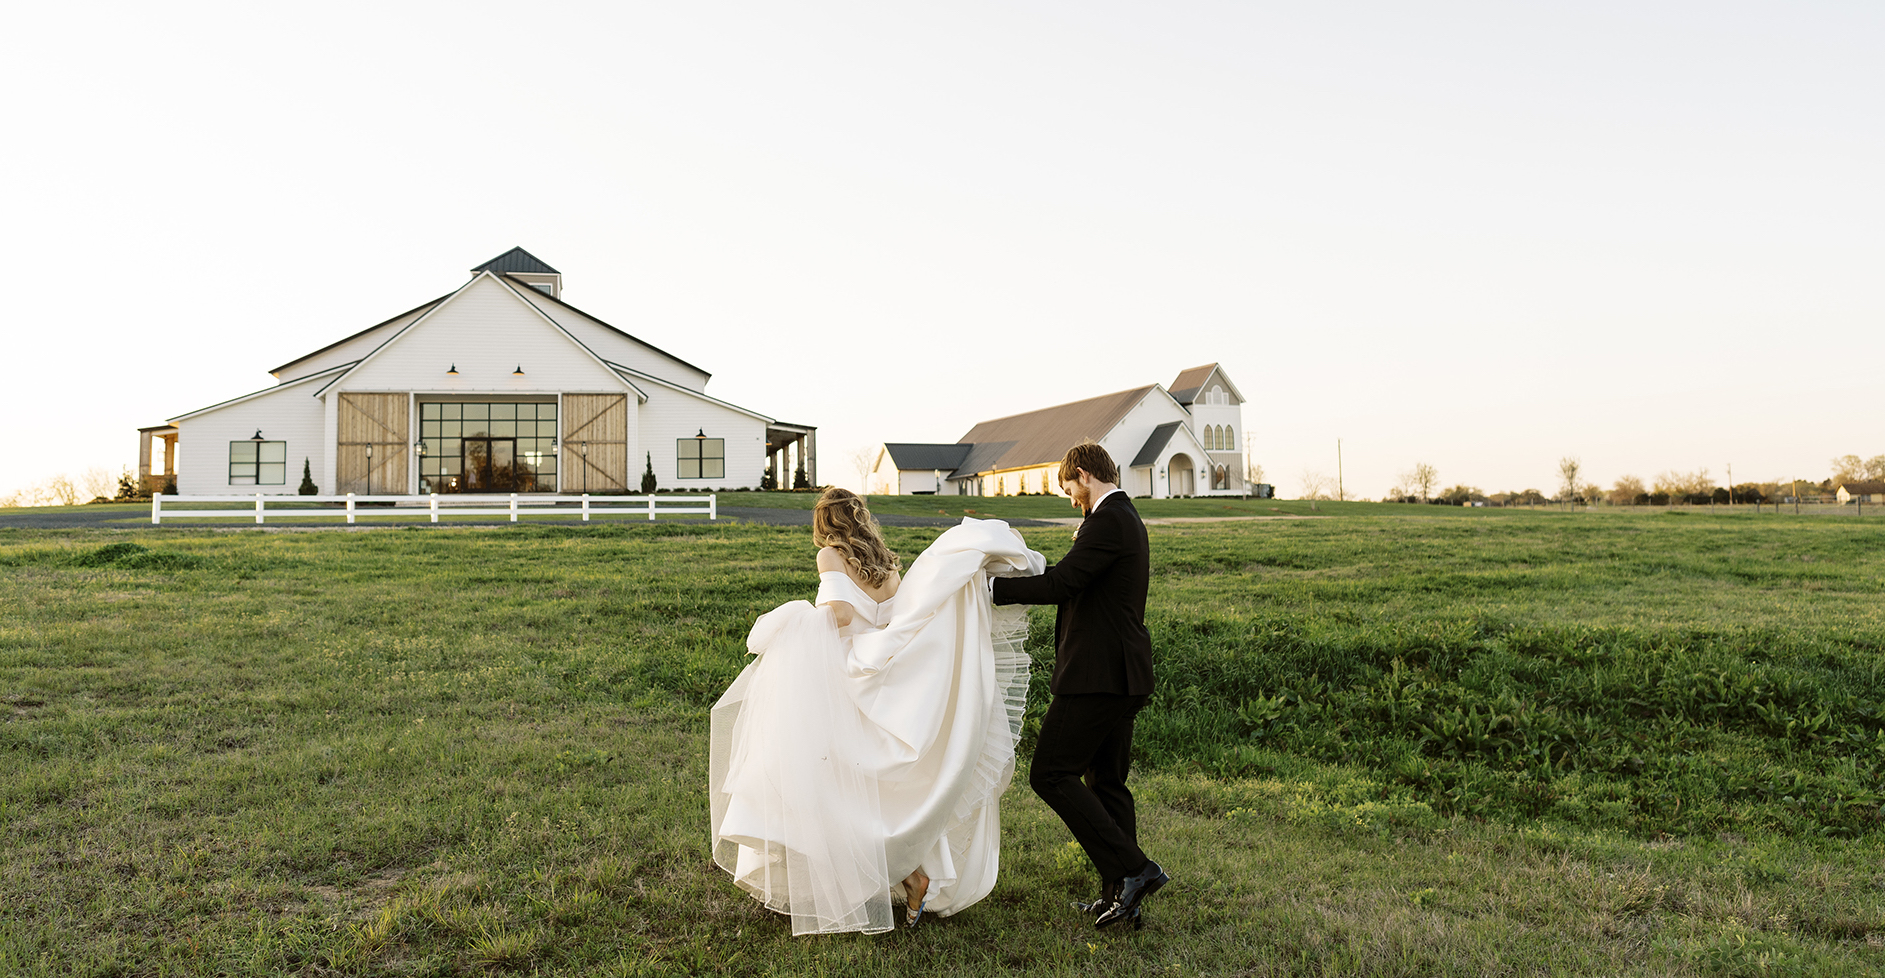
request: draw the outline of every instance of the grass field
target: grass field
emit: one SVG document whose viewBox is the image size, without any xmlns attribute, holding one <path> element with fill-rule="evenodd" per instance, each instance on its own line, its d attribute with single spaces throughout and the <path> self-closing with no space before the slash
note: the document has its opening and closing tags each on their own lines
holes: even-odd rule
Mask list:
<svg viewBox="0 0 1885 978">
<path fill-rule="evenodd" d="M 1092 885 L 1062 826 L 1022 787 L 1006 797 L 1003 881 L 984 904 L 906 935 L 801 939 L 735 889 L 706 860 L 705 710 L 741 667 L 744 632 L 757 614 L 816 587 L 804 529 L 679 524 L 259 533 L 201 528 L 0 532 L 0 974 L 995 974 L 1873 974 L 1885 969 L 1885 831 L 1881 831 L 1885 529 L 1858 522 L 1677 513 L 1496 512 L 1323 503 L 1312 520 L 1157 526 L 1151 612 L 1162 687 L 1139 727 L 1142 842 L 1177 875 L 1140 934 L 1094 934 L 1065 905 Z M 1272 515 L 1307 503 L 1174 501 L 1147 515 Z M 1059 499 L 967 500 L 1013 517 L 1064 515 Z M 890 530 L 892 545 L 912 558 L 939 530 Z M 1051 558 L 1071 537 L 1058 527 L 1025 531 Z M 1032 644 L 1045 657 L 1052 612 L 1039 611 Z M 917 503 L 878 501 L 879 509 L 926 515 Z"/>
</svg>

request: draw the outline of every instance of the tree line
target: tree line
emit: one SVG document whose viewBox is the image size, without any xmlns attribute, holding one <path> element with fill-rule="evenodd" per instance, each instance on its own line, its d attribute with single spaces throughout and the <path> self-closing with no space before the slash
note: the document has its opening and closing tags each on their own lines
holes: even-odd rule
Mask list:
<svg viewBox="0 0 1885 978">
<path fill-rule="evenodd" d="M 1488 493 L 1466 483 L 1442 488 L 1437 468 L 1421 461 L 1399 476 L 1382 501 L 1452 505 L 1533 505 L 1553 503 L 1628 505 L 1646 505 L 1767 503 L 1832 496 L 1843 485 L 1885 482 L 1885 454 L 1866 459 L 1848 454 L 1830 460 L 1831 474 L 1820 478 L 1781 479 L 1724 484 L 1717 481 L 1706 467 L 1690 471 L 1664 471 L 1647 481 L 1635 475 L 1623 475 L 1608 489 L 1586 479 L 1584 466 L 1576 456 L 1559 459 L 1556 491 L 1550 495 L 1535 488 Z M 1305 483 L 1306 490 L 1319 491 L 1324 487 Z"/>
</svg>

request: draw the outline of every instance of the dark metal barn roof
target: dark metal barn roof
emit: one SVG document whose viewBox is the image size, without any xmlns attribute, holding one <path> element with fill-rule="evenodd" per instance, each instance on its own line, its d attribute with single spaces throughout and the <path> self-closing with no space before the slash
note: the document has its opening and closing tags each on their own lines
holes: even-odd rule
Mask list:
<svg viewBox="0 0 1885 978">
<path fill-rule="evenodd" d="M 520 247 L 514 248 L 470 270 L 474 275 L 487 270 L 499 273 L 526 273 L 559 274 L 559 272 Z"/>
</svg>

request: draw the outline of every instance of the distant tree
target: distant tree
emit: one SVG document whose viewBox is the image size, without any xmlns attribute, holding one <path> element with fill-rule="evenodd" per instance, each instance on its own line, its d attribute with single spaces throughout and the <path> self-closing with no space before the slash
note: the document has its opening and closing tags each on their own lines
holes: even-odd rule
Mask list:
<svg viewBox="0 0 1885 978">
<path fill-rule="evenodd" d="M 60 474 L 49 479 L 42 487 L 41 493 L 46 505 L 74 506 L 80 502 L 80 489 L 66 474 Z"/>
<path fill-rule="evenodd" d="M 143 497 L 142 489 L 130 469 L 126 467 L 122 472 L 118 480 L 115 497 L 116 501 L 133 501 Z"/>
<path fill-rule="evenodd" d="M 1705 503 L 1716 486 L 1706 467 L 1689 473 L 1670 471 L 1660 473 L 1656 476 L 1653 486 L 1653 493 L 1661 493 L 1677 501 L 1685 501 L 1692 497 L 1700 496 Z"/>
<path fill-rule="evenodd" d="M 1460 505 L 1471 502 L 1487 502 L 1487 498 L 1478 488 L 1465 485 L 1457 485 L 1442 492 L 1437 499 L 1449 505 Z"/>
<path fill-rule="evenodd" d="M 1833 458 L 1829 463 L 1832 471 L 1831 479 L 1834 486 L 1848 482 L 1861 481 L 1867 478 L 1866 471 L 1866 463 L 1856 455 L 1849 454 Z"/>
<path fill-rule="evenodd" d="M 1244 461 L 1246 472 L 1247 484 L 1252 487 L 1265 482 L 1265 472 L 1264 467 L 1256 462 L 1254 450 L 1255 442 L 1255 436 L 1247 431 L 1245 439 Z"/>
<path fill-rule="evenodd" d="M 1545 503 L 1549 501 L 1542 492 L 1534 488 L 1527 488 L 1521 492 L 1513 494 L 1508 497 L 1507 504 L 1535 505 Z"/>
<path fill-rule="evenodd" d="M 79 487 L 79 498 L 89 501 L 108 501 L 116 488 L 116 480 L 107 469 L 95 466 L 89 468 L 82 474 Z"/>
<path fill-rule="evenodd" d="M 1301 490 L 1300 499 L 1313 501 L 1330 499 L 1332 494 L 1333 480 L 1325 474 L 1311 470 L 1305 470 L 1300 477 Z"/>
<path fill-rule="evenodd" d="M 1733 498 L 1736 503 L 1767 503 L 1773 498 L 1772 486 L 1766 484 L 1744 483 L 1733 486 Z"/>
<path fill-rule="evenodd" d="M 642 494 L 654 493 L 657 488 L 657 480 L 652 465 L 651 452 L 646 454 L 646 468 L 641 478 L 640 489 Z"/>
<path fill-rule="evenodd" d="M 777 490 L 777 481 L 771 466 L 769 464 L 762 472 L 762 476 L 760 482 L 760 489 L 764 491 Z"/>
<path fill-rule="evenodd" d="M 304 455 L 304 473 L 297 491 L 299 495 L 319 495 L 319 490 L 311 476 L 311 463 L 309 458 Z"/>
<path fill-rule="evenodd" d="M 1582 473 L 1581 460 L 1574 456 L 1565 456 L 1558 461 L 1558 472 L 1560 481 L 1559 498 L 1565 501 L 1573 501 L 1578 495 L 1578 490 L 1582 484 L 1581 477 Z"/>
<path fill-rule="evenodd" d="M 1645 494 L 1645 487 L 1641 479 L 1632 475 L 1626 475 L 1619 478 L 1606 497 L 1610 503 L 1620 505 L 1636 505 L 1639 497 Z"/>
<path fill-rule="evenodd" d="M 1417 495 L 1423 501 L 1429 499 L 1438 483 L 1437 470 L 1429 464 L 1422 462 L 1417 464 L 1410 470 L 1402 474 L 1399 479 L 1403 489 Z"/>
<path fill-rule="evenodd" d="M 795 471 L 793 485 L 793 489 L 807 489 L 811 488 L 803 459 L 801 456 Z"/>
<path fill-rule="evenodd" d="M 853 450 L 848 457 L 859 478 L 859 485 L 868 492 L 871 475 L 875 468 L 879 454 L 882 450 L 880 446 L 873 445 L 860 447 Z"/>
<path fill-rule="evenodd" d="M 1874 481 L 1885 480 L 1885 455 L 1879 455 L 1866 460 L 1864 464 L 1864 475 L 1866 479 Z"/>
<path fill-rule="evenodd" d="M 1603 499 L 1601 487 L 1594 483 L 1586 483 L 1579 487 L 1577 498 L 1589 505 L 1594 505 Z"/>
</svg>

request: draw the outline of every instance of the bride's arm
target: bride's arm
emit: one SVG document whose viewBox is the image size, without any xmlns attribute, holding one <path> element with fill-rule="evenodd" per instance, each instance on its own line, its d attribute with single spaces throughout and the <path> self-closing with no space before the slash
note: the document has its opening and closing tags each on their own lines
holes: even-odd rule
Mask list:
<svg viewBox="0 0 1885 978">
<path fill-rule="evenodd" d="M 816 565 L 819 573 L 832 572 L 848 573 L 843 557 L 835 548 L 827 547 L 820 549 L 817 555 Z M 841 628 L 849 625 L 855 617 L 855 610 L 850 603 L 840 600 L 834 600 L 826 604 L 832 611 L 836 625 Z"/>
</svg>

